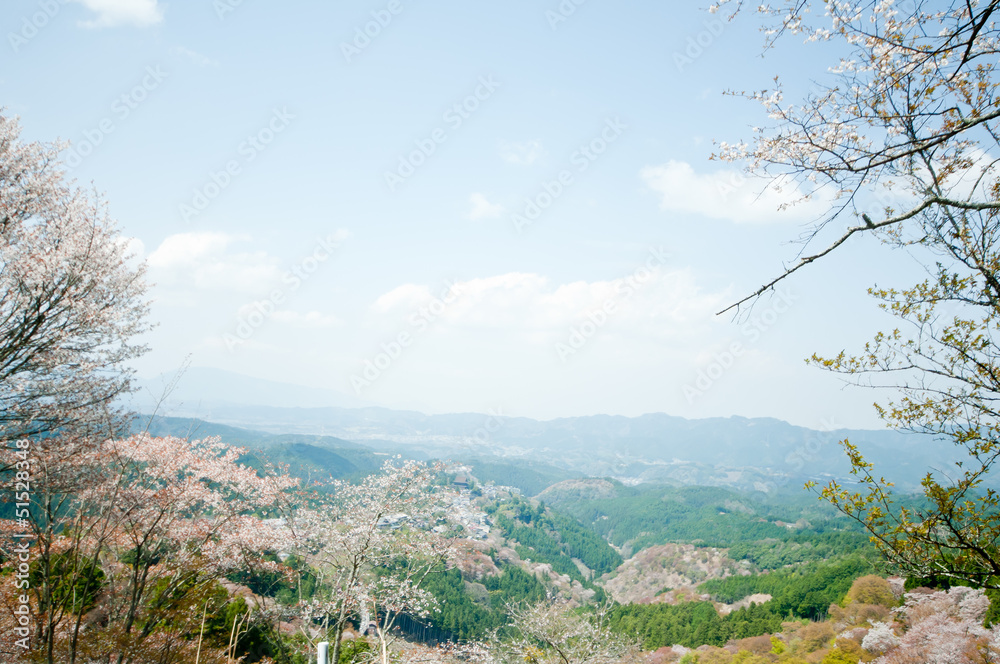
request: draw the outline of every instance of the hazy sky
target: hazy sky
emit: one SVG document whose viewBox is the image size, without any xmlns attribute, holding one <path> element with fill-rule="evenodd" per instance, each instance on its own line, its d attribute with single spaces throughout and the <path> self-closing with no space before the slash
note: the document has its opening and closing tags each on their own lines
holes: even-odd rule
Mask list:
<svg viewBox="0 0 1000 664">
<path fill-rule="evenodd" d="M 823 200 L 777 214 L 790 189 L 758 195 L 762 184 L 741 179 L 735 166 L 709 160 L 715 140 L 738 141 L 769 121 L 758 107 L 723 92 L 764 88 L 780 73 L 792 96 L 824 78 L 837 53 L 832 47 L 789 43 L 762 56 L 760 32 L 752 17 L 722 24 L 698 2 L 574 0 L 304 2 L 300 1 L 10 0 L 0 5 L 0 103 L 20 117 L 28 140 L 67 139 L 72 176 L 104 193 L 124 232 L 148 261 L 157 329 L 139 369 L 146 376 L 172 371 L 190 354 L 192 364 L 335 390 L 378 404 L 437 412 L 490 410 L 540 418 L 597 413 L 772 416 L 814 428 L 875 425 L 871 393 L 804 364 L 809 354 L 856 348 L 887 322 L 865 293 L 870 285 L 908 284 L 917 272 L 911 260 L 863 240 L 796 277 L 742 320 L 713 314 L 778 272 L 801 248 L 793 243 L 823 209 Z"/>
</svg>

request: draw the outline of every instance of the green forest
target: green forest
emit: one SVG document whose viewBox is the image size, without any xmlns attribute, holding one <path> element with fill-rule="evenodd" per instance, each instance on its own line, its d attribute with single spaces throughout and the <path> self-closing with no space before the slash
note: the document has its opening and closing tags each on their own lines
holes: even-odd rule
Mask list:
<svg viewBox="0 0 1000 664">
<path fill-rule="evenodd" d="M 700 591 L 711 595 L 713 600 L 730 604 L 758 592 L 774 596 L 768 602 L 743 608 L 721 617 L 711 602 L 689 602 L 676 605 L 658 604 L 617 606 L 611 613 L 613 629 L 641 637 L 645 646 L 652 649 L 677 643 L 694 648 L 704 644 L 722 646 L 729 640 L 746 638 L 781 631 L 782 622 L 797 619 L 816 621 L 825 619 L 830 605 L 841 602 L 856 579 L 872 572 L 872 561 L 860 555 L 852 555 L 833 562 L 816 562 L 800 567 L 749 576 L 734 576 L 719 580 L 706 581 L 699 586 Z"/>
</svg>

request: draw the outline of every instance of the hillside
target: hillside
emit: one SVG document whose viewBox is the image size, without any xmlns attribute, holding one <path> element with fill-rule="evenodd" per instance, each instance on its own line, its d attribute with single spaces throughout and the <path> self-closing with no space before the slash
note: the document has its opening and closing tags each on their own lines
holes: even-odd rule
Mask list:
<svg viewBox="0 0 1000 664">
<path fill-rule="evenodd" d="M 661 649 L 665 661 L 676 661 L 683 648 L 698 648 L 722 659 L 741 649 L 757 648 L 755 639 L 777 639 L 800 652 L 831 653 L 830 645 L 803 645 L 786 623 L 791 618 L 808 623 L 809 629 L 830 630 L 843 618 L 839 607 L 854 580 L 874 571 L 869 542 L 852 522 L 804 492 L 741 490 L 732 486 L 699 486 L 586 477 L 580 472 L 526 458 L 473 453 L 467 448 L 451 462 L 438 484 L 454 495 L 448 518 L 468 544 L 452 570 L 426 578 L 421 587 L 435 597 L 441 609 L 423 623 L 406 618 L 399 625 L 414 647 L 429 640 L 481 639 L 508 623 L 511 607 L 552 597 L 576 607 L 593 607 L 609 597 L 616 602 L 611 624 L 618 631 L 640 635 L 647 649 Z M 336 436 L 303 433 L 281 434 L 185 418 L 160 417 L 148 423 L 152 433 L 188 437 L 219 436 L 224 442 L 249 448 L 241 461 L 262 469 L 266 463 L 286 464 L 291 472 L 323 492 L 331 479 L 359 480 L 377 470 L 390 454 L 413 450 L 418 458 L 433 458 L 430 451 L 443 448 L 384 438 L 353 440 Z M 305 586 L 281 582 L 266 587 L 253 579 L 231 578 L 236 593 L 247 583 L 265 596 L 291 604 L 312 582 L 300 560 L 293 569 Z"/>
<path fill-rule="evenodd" d="M 676 661 L 685 648 L 698 648 L 728 661 L 722 654 L 757 648 L 755 639 L 775 639 L 800 652 L 831 653 L 830 644 L 803 645 L 795 634 L 832 629 L 850 613 L 839 608 L 854 580 L 874 571 L 869 544 L 853 523 L 806 493 L 749 491 L 717 486 L 682 486 L 660 483 L 628 484 L 616 479 L 586 477 L 565 469 L 524 459 L 467 454 L 465 461 L 451 460 L 433 484 L 448 506 L 436 523 L 463 542 L 451 568 L 424 578 L 420 587 L 434 597 L 440 609 L 421 622 L 405 616 L 399 626 L 412 648 L 437 640 L 482 639 L 508 624 L 513 607 L 553 598 L 578 608 L 598 606 L 606 597 L 615 601 L 609 625 L 619 632 L 640 635 L 647 650 L 660 649 L 664 661 Z M 272 433 L 185 418 L 154 418 L 147 424 L 154 434 L 188 437 L 215 436 L 250 450 L 240 461 L 262 469 L 266 463 L 279 463 L 320 491 L 326 491 L 332 478 L 356 482 L 376 471 L 390 454 L 378 444 L 401 445 L 390 441 L 354 441 L 329 435 Z M 226 585 L 234 595 L 291 606 L 316 592 L 317 577 L 308 560 L 290 558 L 281 565 L 287 572 L 271 576 L 230 575 Z M 788 628 L 793 618 L 806 627 Z M 428 529 L 433 521 L 409 526 Z"/>
<path fill-rule="evenodd" d="M 625 561 L 613 571 L 601 577 L 600 582 L 605 589 L 618 603 L 625 604 L 663 602 L 675 603 L 682 598 L 698 597 L 696 589 L 701 582 L 740 573 L 749 574 L 747 568 L 728 558 L 726 550 L 709 547 L 696 547 L 690 544 L 663 544 L 644 549 Z"/>
</svg>

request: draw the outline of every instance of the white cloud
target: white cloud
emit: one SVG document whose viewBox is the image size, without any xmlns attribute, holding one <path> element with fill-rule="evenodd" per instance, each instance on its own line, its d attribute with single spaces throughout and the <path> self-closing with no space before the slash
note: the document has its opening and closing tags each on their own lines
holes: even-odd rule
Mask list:
<svg viewBox="0 0 1000 664">
<path fill-rule="evenodd" d="M 546 277 L 532 273 L 510 273 L 430 287 L 426 285 L 405 284 L 384 294 L 372 305 L 371 310 L 390 325 L 397 324 L 431 302 L 436 297 L 442 299 L 449 288 L 456 296 L 437 317 L 444 324 L 460 328 L 493 329 L 512 336 L 521 336 L 548 344 L 565 335 L 572 326 L 586 319 L 588 314 L 603 309 L 608 302 L 613 304 L 612 324 L 655 338 L 696 336 L 699 325 L 709 320 L 729 294 L 702 292 L 690 271 L 669 269 L 659 266 L 650 269 L 638 266 L 635 271 L 613 280 L 554 284 Z"/>
<path fill-rule="evenodd" d="M 128 25 L 136 27 L 147 27 L 163 21 L 163 10 L 158 4 L 157 0 L 70 0 L 83 5 L 88 9 L 98 14 L 94 19 L 79 22 L 81 26 L 87 28 L 104 28 Z"/>
<path fill-rule="evenodd" d="M 275 284 L 282 274 L 276 260 L 262 251 L 248 252 L 234 252 L 229 250 L 232 244 L 245 239 L 218 232 L 192 232 L 168 236 L 148 258 L 152 280 L 159 285 L 201 291 L 227 291 L 252 294 L 262 293 Z"/>
<path fill-rule="evenodd" d="M 312 310 L 304 313 L 278 308 L 270 315 L 268 319 L 293 327 L 311 329 L 327 329 L 343 326 L 343 321 L 334 315 L 324 314 L 318 311 Z M 249 314 L 253 308 L 252 304 L 241 308 L 239 315 L 243 316 Z"/>
<path fill-rule="evenodd" d="M 184 58 L 198 66 L 203 67 L 217 67 L 220 63 L 216 60 L 210 58 L 202 54 L 182 46 L 171 47 L 171 53 L 176 56 Z"/>
<path fill-rule="evenodd" d="M 500 154 L 503 159 L 509 163 L 520 165 L 531 165 L 538 159 L 545 154 L 542 146 L 540 142 L 535 140 L 520 142 L 514 142 L 500 141 Z"/>
<path fill-rule="evenodd" d="M 967 169 L 959 169 L 942 178 L 941 174 L 951 170 L 938 160 L 935 160 L 937 167 L 937 177 L 948 193 L 948 197 L 954 199 L 962 199 L 991 197 L 989 190 L 1000 174 L 1000 159 L 978 147 L 972 147 L 965 152 L 963 156 L 970 161 Z M 920 168 L 919 173 L 922 179 L 927 183 L 933 179 L 926 168 Z M 906 188 L 900 187 L 901 191 L 906 192 Z M 914 198 L 911 192 L 911 200 L 915 202 Z M 899 198 L 899 191 L 894 194 Z"/>
<path fill-rule="evenodd" d="M 353 327 L 358 341 L 341 345 L 359 350 L 329 356 L 347 377 L 358 374 L 379 353 L 397 353 L 397 357 L 361 396 L 400 407 L 427 408 L 421 401 L 436 402 L 434 409 L 458 412 L 502 406 L 505 412 L 540 413 L 540 403 L 548 414 L 580 411 L 585 403 L 588 412 L 678 410 L 683 402 L 682 386 L 698 374 L 691 358 L 708 343 L 717 346 L 735 331 L 713 314 L 732 298 L 728 292 L 708 292 L 700 286 L 691 271 L 661 264 L 648 267 L 642 258 L 633 267 L 624 269 L 617 279 L 559 282 L 538 273 L 516 272 L 469 279 L 451 284 L 456 296 L 450 303 L 440 296 L 450 286 L 444 283 L 404 284 L 380 296 L 366 318 Z"/>
<path fill-rule="evenodd" d="M 380 296 L 371 306 L 372 311 L 379 314 L 383 314 L 402 308 L 414 308 L 431 299 L 432 295 L 429 287 L 423 285 L 409 284 L 404 284 Z"/>
<path fill-rule="evenodd" d="M 469 196 L 469 201 L 471 208 L 467 215 L 467 219 L 472 220 L 476 220 L 490 218 L 499 218 L 503 211 L 503 205 L 490 203 L 482 193 L 474 193 Z"/>
<path fill-rule="evenodd" d="M 126 254 L 134 258 L 140 259 L 144 258 L 145 252 L 145 246 L 140 238 L 128 236 L 119 236 L 115 241 L 118 246 L 123 247 Z"/>
<path fill-rule="evenodd" d="M 149 262 L 152 267 L 167 268 L 192 262 L 203 256 L 224 250 L 232 240 L 230 236 L 217 232 L 193 232 L 173 235 L 165 238 L 158 248 L 150 255 Z"/>
<path fill-rule="evenodd" d="M 661 208 L 669 211 L 698 214 L 709 218 L 727 220 L 739 223 L 774 223 L 811 221 L 817 219 L 830 209 L 831 197 L 822 192 L 800 201 L 804 193 L 794 182 L 776 183 L 750 178 L 736 170 L 722 170 L 705 174 L 696 173 L 689 163 L 672 160 L 663 165 L 644 168 L 640 174 L 646 185 L 662 196 Z"/>
</svg>

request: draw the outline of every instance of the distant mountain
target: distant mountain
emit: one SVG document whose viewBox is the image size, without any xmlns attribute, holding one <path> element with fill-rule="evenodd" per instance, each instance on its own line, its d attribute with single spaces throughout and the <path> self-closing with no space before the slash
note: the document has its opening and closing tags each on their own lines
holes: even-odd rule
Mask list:
<svg viewBox="0 0 1000 664">
<path fill-rule="evenodd" d="M 242 461 L 259 469 L 265 463 L 287 465 L 291 474 L 308 480 L 353 479 L 369 474 L 379 468 L 392 453 L 406 453 L 408 457 L 427 461 L 428 455 L 418 451 L 402 449 L 387 440 L 377 444 L 377 449 L 335 437 L 304 434 L 275 434 L 203 421 L 198 419 L 139 415 L 133 421 L 133 432 L 147 431 L 155 436 L 173 436 L 191 439 L 218 437 L 228 445 L 247 448 L 249 452 Z M 493 457 L 475 458 L 460 454 L 447 458 L 469 465 L 479 482 L 489 482 L 519 488 L 525 495 L 534 496 L 550 486 L 568 479 L 584 477 L 580 473 L 537 462 L 509 461 Z"/>
<path fill-rule="evenodd" d="M 138 391 L 134 396 L 133 408 L 138 412 L 152 412 L 155 407 L 158 413 L 171 414 L 178 409 L 188 413 L 210 410 L 219 404 L 287 407 L 339 407 L 354 408 L 372 405 L 354 396 L 335 390 L 308 387 L 289 383 L 271 381 L 213 368 L 201 367 L 189 367 L 178 376 L 171 374 L 163 374 L 154 378 L 137 380 Z"/>
<path fill-rule="evenodd" d="M 363 445 L 350 441 L 330 436 L 303 434 L 279 434 L 215 423 L 193 418 L 140 415 L 135 416 L 132 425 L 133 432 L 146 431 L 156 436 L 171 436 L 194 439 L 215 436 L 222 438 L 227 444 L 241 446 L 268 447 L 284 444 L 309 444 L 333 448 L 358 449 L 366 449 Z"/>
<path fill-rule="evenodd" d="M 161 412 L 267 433 L 333 437 L 361 444 L 384 453 L 398 453 L 417 458 L 545 463 L 563 473 L 523 480 L 533 489 L 544 480 L 558 481 L 576 476 L 611 477 L 629 484 L 644 482 L 710 485 L 771 491 L 784 487 L 798 488 L 805 479 L 849 478 L 847 461 L 838 442 L 846 437 L 859 446 L 880 473 L 896 481 L 901 488 L 914 489 L 927 469 L 944 469 L 959 458 L 949 442 L 891 431 L 840 430 L 822 433 L 774 419 L 733 417 L 692 420 L 660 413 L 632 417 L 605 415 L 564 418 L 546 421 L 471 413 L 436 415 L 374 407 L 312 406 L 344 397 L 338 393 L 247 378 L 215 370 L 191 369 L 182 381 Z M 232 388 L 233 381 L 244 383 L 240 389 Z"/>
<path fill-rule="evenodd" d="M 157 436 L 174 436 L 192 439 L 218 437 L 227 445 L 248 448 L 248 453 L 241 461 L 259 469 L 267 463 L 285 465 L 292 475 L 306 479 L 319 479 L 323 480 L 360 477 L 377 470 L 388 456 L 352 442 L 328 436 L 286 434 L 282 435 L 234 427 L 188 418 L 137 416 L 133 423 L 133 432 L 146 431 Z"/>
<path fill-rule="evenodd" d="M 510 461 L 493 458 L 467 458 L 460 456 L 454 460 L 464 462 L 471 467 L 475 478 L 482 482 L 493 482 L 498 485 L 511 486 L 521 489 L 526 496 L 536 496 L 551 486 L 567 481 L 582 481 L 582 473 L 563 469 L 542 463 L 519 460 Z"/>
</svg>

